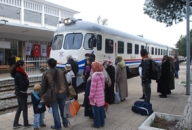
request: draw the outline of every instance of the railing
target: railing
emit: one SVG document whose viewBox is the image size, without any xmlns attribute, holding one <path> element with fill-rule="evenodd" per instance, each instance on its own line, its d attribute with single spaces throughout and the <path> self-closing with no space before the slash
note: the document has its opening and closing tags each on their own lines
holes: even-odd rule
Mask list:
<svg viewBox="0 0 192 130">
<path fill-rule="evenodd" d="M 21 5 L 21 0 L 0 0 L 0 2 L 8 5 L 12 5 L 20 7 Z"/>
</svg>

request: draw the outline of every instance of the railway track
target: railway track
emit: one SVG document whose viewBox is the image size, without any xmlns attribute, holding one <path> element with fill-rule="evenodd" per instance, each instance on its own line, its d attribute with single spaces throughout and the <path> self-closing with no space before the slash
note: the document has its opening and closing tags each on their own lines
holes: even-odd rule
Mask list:
<svg viewBox="0 0 192 130">
<path fill-rule="evenodd" d="M 18 105 L 15 105 L 7 107 L 3 108 L 0 108 L 0 113 L 7 110 L 11 109 L 15 109 L 19 106 Z M 0 98 L 0 100 L 5 100 L 3 101 L 9 100 L 16 99 L 16 96 L 10 96 L 8 97 Z M 85 88 L 80 88 L 78 89 L 79 93 L 80 93 L 84 92 Z M 127 78 L 130 79 L 139 75 L 137 74 L 133 75 L 132 75 Z M 0 90 L 0 92 L 6 91 L 10 91 L 15 89 L 8 89 L 6 90 Z M 30 87 L 33 87 L 34 84 L 38 82 L 34 82 L 33 84 L 30 84 Z M 28 93 L 28 96 L 32 94 L 30 93 L 32 92 Z M 29 101 L 28 104 L 31 104 L 31 101 Z"/>
</svg>

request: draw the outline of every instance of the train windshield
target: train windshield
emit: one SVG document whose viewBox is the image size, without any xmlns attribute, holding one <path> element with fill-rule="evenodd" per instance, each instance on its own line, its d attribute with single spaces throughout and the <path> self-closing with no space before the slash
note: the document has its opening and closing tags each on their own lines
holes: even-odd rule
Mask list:
<svg viewBox="0 0 192 130">
<path fill-rule="evenodd" d="M 82 43 L 83 35 L 80 33 L 69 33 L 71 34 L 67 34 L 65 37 L 64 45 L 64 49 L 74 49 L 72 50 L 76 49 L 74 50 L 79 49 L 80 49 Z"/>
<path fill-rule="evenodd" d="M 64 36 L 62 35 L 57 35 L 53 38 L 52 43 L 52 50 L 60 50 L 62 46 Z"/>
</svg>

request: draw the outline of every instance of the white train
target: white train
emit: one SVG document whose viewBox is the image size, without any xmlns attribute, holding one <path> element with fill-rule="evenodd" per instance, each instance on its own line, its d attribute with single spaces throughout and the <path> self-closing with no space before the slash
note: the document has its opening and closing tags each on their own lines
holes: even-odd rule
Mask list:
<svg viewBox="0 0 192 130">
<path fill-rule="evenodd" d="M 111 59 L 115 64 L 115 57 L 120 54 L 124 59 L 126 64 L 134 71 L 132 72 L 137 72 L 137 68 L 141 61 L 140 50 L 144 48 L 148 50 L 150 57 L 154 60 L 158 62 L 162 60 L 163 55 L 176 56 L 177 54 L 177 49 L 170 47 L 166 45 L 160 44 L 144 38 L 126 33 L 101 25 L 94 23 L 83 21 L 79 19 L 77 20 L 73 20 L 68 18 L 59 24 L 52 41 L 52 47 L 51 52 L 49 56 L 56 59 L 58 63 L 56 68 L 64 68 L 66 61 L 66 56 L 71 55 L 78 60 L 79 68 L 79 74 L 83 74 L 82 73 L 84 66 L 85 59 L 84 54 L 87 53 L 94 53 L 97 61 L 103 61 L 106 59 Z"/>
</svg>

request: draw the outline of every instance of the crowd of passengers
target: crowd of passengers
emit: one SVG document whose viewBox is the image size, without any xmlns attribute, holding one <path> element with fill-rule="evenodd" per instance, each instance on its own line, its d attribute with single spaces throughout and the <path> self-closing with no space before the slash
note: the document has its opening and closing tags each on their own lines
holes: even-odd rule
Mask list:
<svg viewBox="0 0 192 130">
<path fill-rule="evenodd" d="M 31 97 L 32 102 L 33 106 L 34 116 L 34 123 L 30 124 L 28 121 L 27 92 L 29 84 L 28 76 L 25 70 L 25 62 L 22 60 L 17 61 L 11 68 L 11 75 L 14 79 L 15 83 L 15 95 L 17 96 L 18 106 L 15 116 L 13 124 L 13 128 L 19 128 L 23 126 L 19 122 L 19 118 L 22 110 L 23 114 L 24 127 L 34 127 L 34 130 L 39 130 L 39 126 L 41 127 L 45 127 L 44 119 L 46 108 L 46 106 L 40 103 L 41 98 L 46 92 L 50 87 L 54 86 L 55 100 L 49 105 L 47 105 L 48 108 L 51 107 L 53 116 L 54 123 L 50 129 L 61 130 L 62 126 L 67 129 L 69 123 L 68 119 L 64 115 L 64 108 L 66 100 L 70 99 L 68 89 L 69 84 L 72 84 L 77 94 L 78 92 L 76 84 L 78 69 L 78 64 L 70 54 L 67 58 L 67 62 L 65 66 L 65 70 L 56 69 L 57 61 L 53 58 L 49 58 L 47 61 L 48 69 L 42 76 L 42 80 L 41 85 L 38 84 L 34 85 L 33 91 Z M 109 104 L 113 104 L 115 99 L 114 90 L 119 92 L 120 99 L 123 103 L 128 95 L 128 89 L 127 76 L 126 65 L 122 56 L 116 56 L 116 65 L 113 65 L 112 61 L 108 59 L 103 63 L 99 61 L 95 61 L 96 58 L 94 54 L 85 54 L 86 60 L 83 73 L 81 77 L 84 81 L 85 89 L 84 100 L 81 106 L 84 107 L 84 116 L 91 118 L 93 121 L 92 127 L 97 128 L 104 127 L 105 125 L 106 112 Z M 160 97 L 163 98 L 167 97 L 167 94 L 171 94 L 171 90 L 175 88 L 174 83 L 174 74 L 176 79 L 178 78 L 179 64 L 177 57 L 174 60 L 170 57 L 164 56 L 161 64 L 162 68 L 162 73 L 161 77 L 159 81 L 157 81 L 158 85 L 158 89 L 157 91 L 161 93 Z M 147 102 L 150 102 L 151 92 L 151 87 L 150 85 L 151 81 L 149 73 L 146 74 L 147 69 L 150 71 L 151 66 L 147 63 L 151 60 L 148 56 L 148 52 L 143 48 L 140 53 L 142 58 L 141 65 L 139 66 L 143 68 L 141 77 L 142 81 L 143 93 L 142 99 Z M 106 83 L 106 79 L 110 77 L 111 81 L 110 85 Z M 56 81 L 54 84 L 54 75 L 56 71 Z M 78 101 L 78 94 L 74 99 Z M 59 121 L 61 116 L 62 121 L 63 122 Z"/>
</svg>

